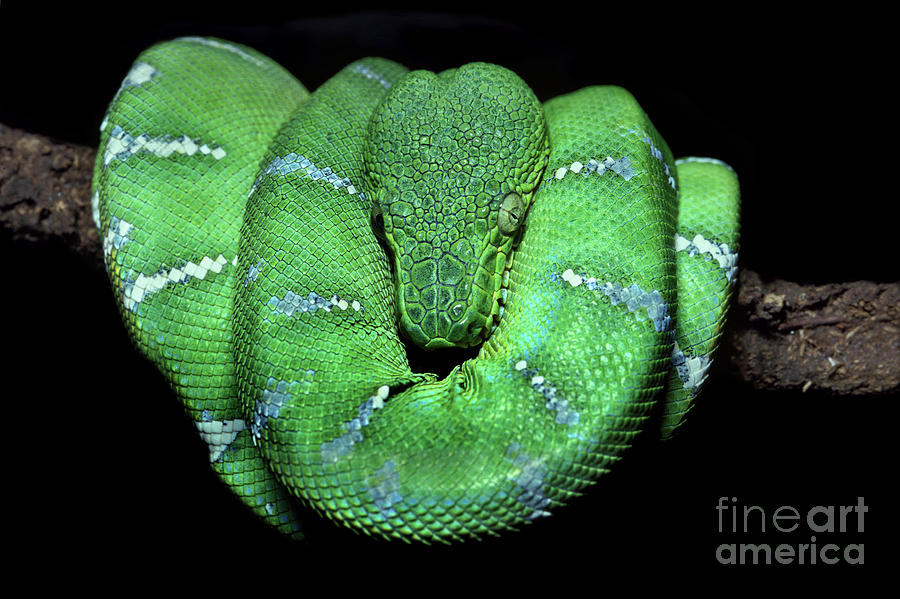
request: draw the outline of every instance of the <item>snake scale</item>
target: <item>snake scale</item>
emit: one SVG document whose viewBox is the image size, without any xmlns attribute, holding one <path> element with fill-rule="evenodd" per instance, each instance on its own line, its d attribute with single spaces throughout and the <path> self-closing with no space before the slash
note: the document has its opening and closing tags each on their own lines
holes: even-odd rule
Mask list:
<svg viewBox="0 0 900 599">
<path fill-rule="evenodd" d="M 188 37 L 160 43 L 142 52 L 125 78 L 104 117 L 93 182 L 94 211 L 109 277 L 122 317 L 135 344 L 164 373 L 208 447 L 211 466 L 252 511 L 286 534 L 301 539 L 297 498 L 344 525 L 377 536 L 427 542 L 481 538 L 547 516 L 606 472 L 645 427 L 666 438 L 681 423 L 704 379 L 721 329 L 736 267 L 739 191 L 736 174 L 720 160 L 674 157 L 632 95 L 619 87 L 590 87 L 541 103 L 519 76 L 500 66 L 476 62 L 435 74 L 374 57 L 353 62 L 311 94 L 285 69 L 249 47 L 213 38 Z M 405 343 L 427 348 L 480 347 L 476 356 L 457 365 L 443 378 L 410 369 Z"/>
</svg>

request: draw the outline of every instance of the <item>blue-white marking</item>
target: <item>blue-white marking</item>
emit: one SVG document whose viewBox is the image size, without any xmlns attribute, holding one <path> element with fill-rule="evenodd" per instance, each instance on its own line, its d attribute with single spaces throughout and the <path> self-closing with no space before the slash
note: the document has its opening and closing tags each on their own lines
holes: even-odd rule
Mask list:
<svg viewBox="0 0 900 599">
<path fill-rule="evenodd" d="M 381 85 L 386 89 L 390 89 L 392 86 L 391 82 L 386 79 L 381 75 L 362 63 L 354 63 L 350 68 L 351 71 L 359 74 L 368 79 L 375 81 Z"/>
<path fill-rule="evenodd" d="M 394 460 L 389 459 L 367 479 L 367 483 L 369 495 L 376 507 L 384 518 L 394 518 L 397 514 L 393 506 L 403 500 L 399 492 L 399 477 Z"/>
<path fill-rule="evenodd" d="M 648 145 L 652 156 L 660 162 L 662 163 L 668 182 L 672 189 L 677 191 L 677 185 L 674 176 L 674 171 L 666 161 L 662 152 L 653 142 L 650 137 L 650 135 L 645 132 L 628 129 L 629 133 L 635 134 L 639 137 L 640 141 Z"/>
<path fill-rule="evenodd" d="M 545 406 L 548 410 L 556 412 L 555 423 L 570 426 L 577 425 L 580 419 L 580 414 L 570 406 L 568 400 L 561 398 L 557 396 L 557 387 L 545 379 L 535 367 L 529 368 L 526 360 L 521 359 L 514 366 L 515 370 L 528 380 L 534 391 L 542 395 L 545 400 Z"/>
<path fill-rule="evenodd" d="M 551 515 L 546 509 L 552 501 L 543 495 L 543 487 L 547 473 L 547 469 L 542 460 L 534 459 L 525 452 L 519 443 L 511 442 L 508 447 L 504 459 L 511 463 L 519 469 L 519 474 L 513 479 L 521 494 L 515 499 L 533 510 L 529 517 L 531 519 Z"/>
<path fill-rule="evenodd" d="M 244 279 L 244 286 L 247 287 L 250 282 L 255 282 L 260 274 L 260 268 L 264 262 L 262 259 L 258 259 L 256 263 L 250 266 L 246 275 Z"/>
<path fill-rule="evenodd" d="M 377 391 L 358 407 L 358 416 L 340 425 L 344 434 L 328 442 L 323 442 L 320 449 L 320 453 L 323 463 L 336 463 L 339 458 L 349 454 L 355 444 L 363 440 L 362 429 L 368 425 L 374 412 L 382 408 L 389 394 L 389 387 L 385 385 L 380 387 Z"/>
<path fill-rule="evenodd" d="M 330 298 L 320 295 L 315 292 L 309 292 L 305 297 L 288 290 L 283 298 L 272 296 L 266 304 L 276 313 L 283 314 L 290 317 L 295 314 L 314 313 L 320 309 L 329 312 L 336 308 L 342 311 L 350 309 L 356 312 L 364 311 L 362 306 L 358 300 L 348 300 L 333 294 Z"/>
<path fill-rule="evenodd" d="M 358 194 L 364 201 L 366 199 L 364 193 L 358 190 L 349 178 L 340 176 L 329 167 L 320 168 L 303 155 L 292 152 L 282 157 L 276 157 L 272 161 L 255 180 L 249 195 L 253 194 L 258 188 L 264 178 L 271 175 L 281 176 L 300 171 L 307 177 L 313 180 L 322 180 L 330 184 L 336 189 L 346 189 L 350 195 Z"/>
<path fill-rule="evenodd" d="M 149 82 L 159 74 L 158 70 L 148 63 L 139 61 L 134 64 L 120 86 L 122 87 L 139 86 Z"/>
<path fill-rule="evenodd" d="M 191 43 L 198 43 L 206 46 L 224 50 L 235 54 L 259 67 L 266 67 L 265 62 L 237 47 L 231 44 L 208 38 L 191 36 L 176 38 L 176 41 Z"/>
<path fill-rule="evenodd" d="M 278 417 L 281 409 L 291 397 L 289 388 L 295 386 L 296 382 L 290 383 L 284 380 L 276 381 L 275 377 L 269 377 L 266 386 L 259 399 L 255 399 L 253 415 L 253 420 L 250 425 L 251 433 L 255 445 L 261 436 L 262 429 L 267 428 L 269 419 Z"/>
<path fill-rule="evenodd" d="M 584 284 L 587 289 L 599 291 L 608 296 L 613 306 L 624 303 L 629 312 L 634 314 L 637 320 L 648 318 L 652 321 L 657 332 L 666 332 L 671 330 L 672 322 L 667 304 L 658 290 L 646 291 L 636 284 L 632 284 L 627 287 L 611 282 L 599 283 L 596 279 L 585 274 L 576 274 L 572 269 L 568 269 L 560 275 L 552 274 L 550 280 L 562 279 L 574 288 Z"/>
</svg>

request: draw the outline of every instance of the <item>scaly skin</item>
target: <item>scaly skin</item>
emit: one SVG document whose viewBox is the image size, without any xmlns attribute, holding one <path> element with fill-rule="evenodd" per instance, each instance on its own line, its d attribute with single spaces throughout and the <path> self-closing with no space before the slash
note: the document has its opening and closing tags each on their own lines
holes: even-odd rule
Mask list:
<svg viewBox="0 0 900 599">
<path fill-rule="evenodd" d="M 212 465 L 256 513 L 288 534 L 301 538 L 291 494 L 332 518 L 369 534 L 427 542 L 481 537 L 546 516 L 617 462 L 660 404 L 659 434 L 668 437 L 682 421 L 703 380 L 722 325 L 736 258 L 738 186 L 732 169 L 712 159 L 676 160 L 631 95 L 618 87 L 591 87 L 540 104 L 523 80 L 502 67 L 477 62 L 441 73 L 413 72 L 384 59 L 353 62 L 311 95 L 275 63 L 246 47 L 207 38 L 181 38 L 143 52 L 112 103 L 104 122 L 94 181 L 96 212 L 111 281 L 131 337 L 168 378 L 209 446 Z M 429 348 L 482 345 L 477 358 L 462 362 L 445 379 L 410 371 L 402 338 Z"/>
<path fill-rule="evenodd" d="M 549 150 L 540 103 L 528 87 L 513 73 L 498 66 L 474 63 L 436 75 L 422 70 L 405 76 L 373 114 L 365 144 L 369 180 L 382 211 L 385 234 L 394 259 L 396 297 L 401 327 L 408 337 L 426 349 L 476 345 L 488 333 L 499 308 L 497 299 L 518 226 L 498 230 L 498 202 L 511 193 L 523 218 L 545 164 Z"/>
</svg>

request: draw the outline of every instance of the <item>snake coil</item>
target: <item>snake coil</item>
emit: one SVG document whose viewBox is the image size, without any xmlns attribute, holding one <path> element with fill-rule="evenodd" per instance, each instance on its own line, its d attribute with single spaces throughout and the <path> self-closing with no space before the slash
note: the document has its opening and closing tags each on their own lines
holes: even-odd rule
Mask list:
<svg viewBox="0 0 900 599">
<path fill-rule="evenodd" d="M 669 435 L 682 420 L 706 375 L 721 327 L 736 268 L 739 190 L 735 172 L 716 159 L 676 159 L 632 96 L 620 87 L 591 87 L 541 103 L 517 74 L 496 65 L 473 63 L 436 74 L 373 58 L 353 62 L 311 94 L 279 65 L 250 48 L 211 38 L 181 38 L 148 48 L 133 64 L 103 120 L 93 184 L 94 213 L 113 290 L 133 342 L 165 374 L 207 444 L 214 471 L 261 517 L 287 534 L 302 537 L 293 502 L 297 497 L 333 519 L 370 534 L 428 542 L 480 537 L 548 515 L 610 468 L 644 427 L 661 422 L 658 434 Z M 457 365 L 444 379 L 409 369 L 404 342 L 428 348 L 479 347 L 478 356 Z"/>
</svg>

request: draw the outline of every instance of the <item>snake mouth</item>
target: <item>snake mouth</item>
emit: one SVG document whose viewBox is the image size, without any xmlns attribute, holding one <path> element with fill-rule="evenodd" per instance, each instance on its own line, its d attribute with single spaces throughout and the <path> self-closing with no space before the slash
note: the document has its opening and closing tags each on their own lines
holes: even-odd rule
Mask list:
<svg viewBox="0 0 900 599">
<path fill-rule="evenodd" d="M 511 261 L 509 266 L 503 270 L 501 277 L 501 285 L 496 300 L 498 307 L 498 313 L 494 323 L 491 328 L 490 332 L 492 335 L 494 331 L 498 327 L 504 313 L 509 289 L 509 280 L 511 269 Z"/>
<path fill-rule="evenodd" d="M 494 295 L 490 313 L 481 334 L 481 341 L 484 342 L 492 336 L 500 325 L 505 312 L 509 291 L 509 284 L 510 274 L 515 254 L 514 250 L 510 252 L 505 266 L 500 275 L 500 283 L 496 292 Z"/>
</svg>

